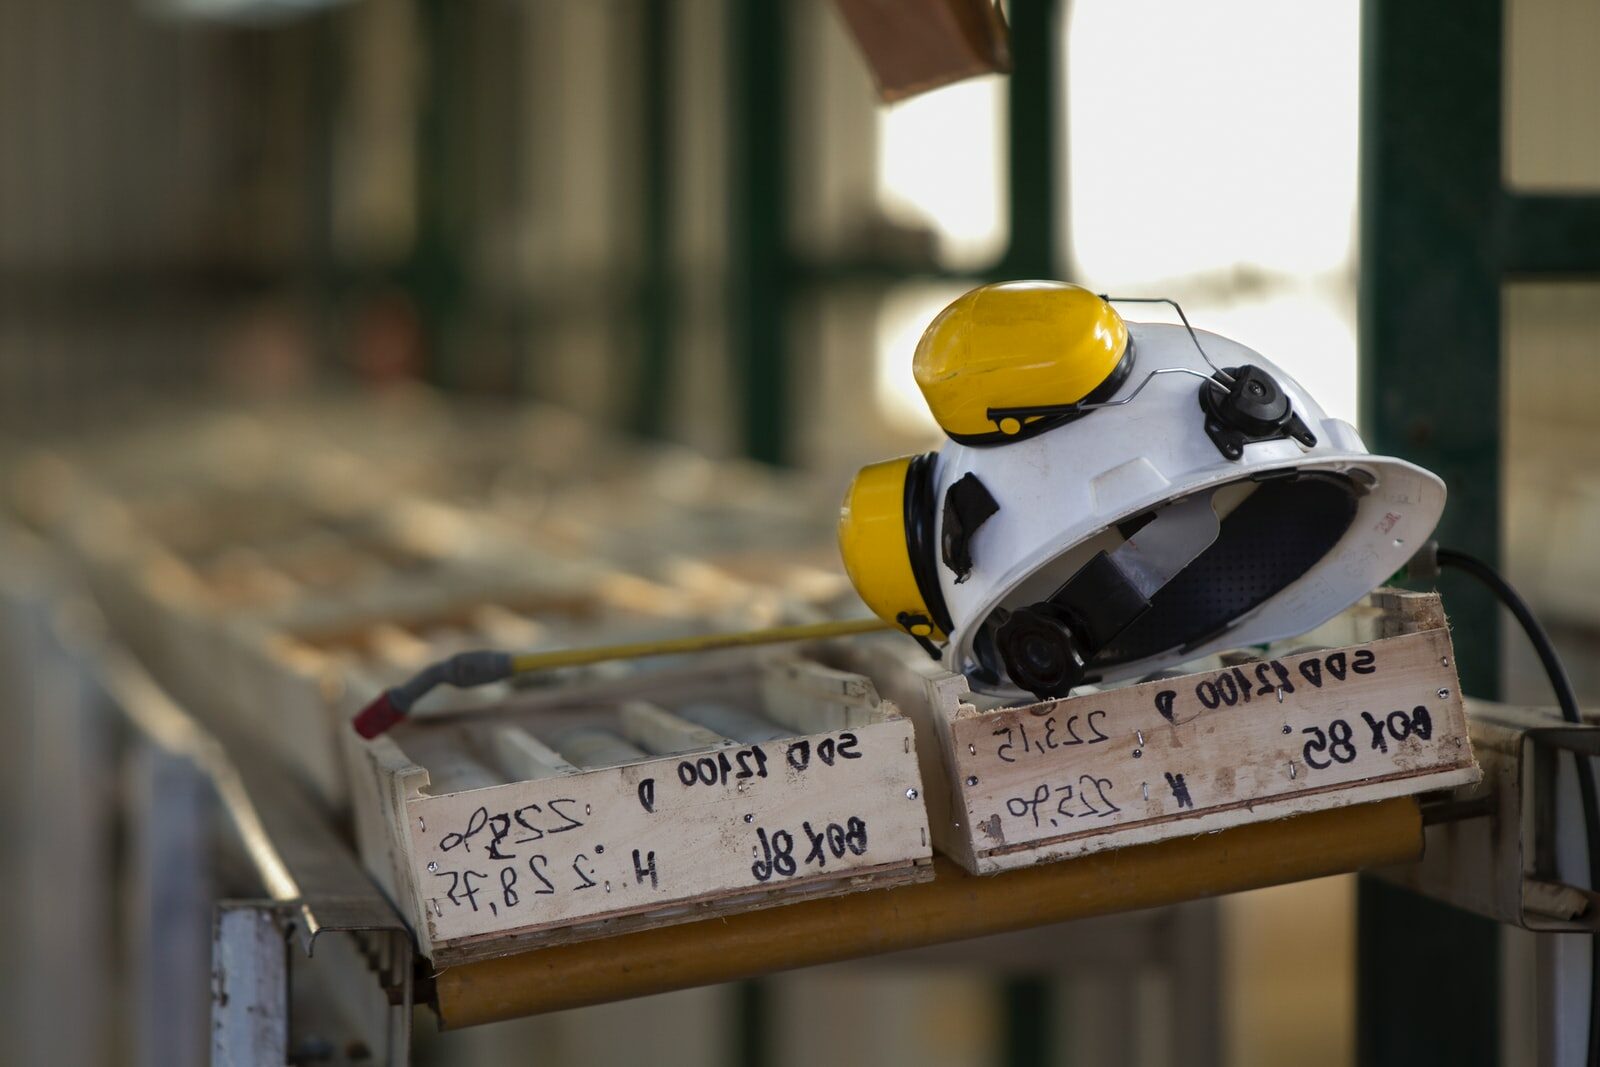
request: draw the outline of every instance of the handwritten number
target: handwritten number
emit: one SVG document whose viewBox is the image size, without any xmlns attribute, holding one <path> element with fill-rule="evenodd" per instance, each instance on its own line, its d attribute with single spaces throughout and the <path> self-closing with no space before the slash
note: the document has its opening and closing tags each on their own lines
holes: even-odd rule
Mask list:
<svg viewBox="0 0 1600 1067">
<path fill-rule="evenodd" d="M 1221 702 L 1231 707 L 1237 704 L 1239 700 L 1238 686 L 1231 674 L 1225 673 L 1218 676 L 1212 684 L 1217 695 Z"/>
<path fill-rule="evenodd" d="M 1004 735 L 1005 740 L 997 749 L 996 754 L 999 759 L 1005 762 L 1012 763 L 1016 762 L 1015 757 L 1005 754 L 1015 746 L 1012 740 L 1012 727 L 1003 727 L 992 732 L 994 737 Z"/>
<path fill-rule="evenodd" d="M 771 843 L 765 828 L 758 828 L 757 831 L 760 853 L 751 865 L 752 874 L 757 881 L 764 882 L 771 878 L 773 872 Z"/>
<path fill-rule="evenodd" d="M 478 889 L 472 885 L 471 878 L 476 877 L 487 881 L 488 875 L 479 871 L 469 869 L 463 871 L 461 877 L 461 888 L 473 912 L 479 911 L 476 899 Z"/>
<path fill-rule="evenodd" d="M 1336 719 L 1328 726 L 1328 736 L 1330 740 L 1329 755 L 1335 760 L 1341 763 L 1350 763 L 1356 758 L 1356 751 L 1352 742 L 1352 730 L 1348 722 L 1342 719 Z"/>
<path fill-rule="evenodd" d="M 464 847 L 466 851 L 472 851 L 468 840 L 484 828 L 488 819 L 487 808 L 479 807 L 470 815 L 466 830 L 445 835 L 440 841 L 440 847 L 442 851 L 449 851 L 458 846 Z"/>
<path fill-rule="evenodd" d="M 1238 692 L 1243 701 L 1248 704 L 1251 700 L 1253 695 L 1248 678 L 1241 667 L 1235 667 L 1232 672 L 1232 676 L 1236 681 Z"/>
<path fill-rule="evenodd" d="M 488 850 L 488 858 L 495 860 L 514 860 L 516 856 L 500 853 L 499 845 L 508 835 L 511 822 L 509 816 L 504 813 L 498 813 L 488 819 L 487 824 L 491 829 L 492 835 Z"/>
<path fill-rule="evenodd" d="M 1021 797 L 1013 797 L 1007 800 L 1007 809 L 1013 816 L 1018 817 L 1031 814 L 1035 828 L 1039 826 L 1040 822 L 1038 807 L 1049 799 L 1050 793 L 1050 786 L 1041 783 L 1036 789 L 1034 795 L 1031 800 Z"/>
<path fill-rule="evenodd" d="M 1303 744 L 1302 758 L 1309 767 L 1319 770 L 1326 769 L 1332 765 L 1330 761 L 1318 761 L 1312 754 L 1326 752 L 1328 747 L 1327 737 L 1321 727 L 1304 727 L 1301 732 L 1312 737 Z"/>
<path fill-rule="evenodd" d="M 1418 705 L 1413 709 L 1412 731 L 1417 737 L 1425 741 L 1431 739 L 1432 728 L 1431 715 L 1425 706 Z"/>
<path fill-rule="evenodd" d="M 456 893 L 459 883 L 459 873 L 452 871 L 440 871 L 435 874 L 436 877 L 448 877 L 451 881 L 446 893 L 447 898 L 454 905 L 459 906 L 460 902 L 456 897 Z"/>
<path fill-rule="evenodd" d="M 541 839 L 544 835 L 543 831 L 527 822 L 523 816 L 523 812 L 529 811 L 542 812 L 541 806 L 536 803 L 531 803 L 515 810 L 512 814 L 513 819 L 532 835 L 517 839 L 512 843 L 517 844 L 529 843 Z"/>
<path fill-rule="evenodd" d="M 1093 786 L 1101 802 L 1106 807 L 1098 813 L 1103 817 L 1120 811 L 1120 807 L 1110 801 L 1105 792 L 1113 786 L 1109 779 L 1084 775 L 1079 778 L 1080 788 L 1085 780 L 1089 781 Z"/>
<path fill-rule="evenodd" d="M 535 891 L 535 895 L 549 895 L 555 893 L 555 888 L 552 883 L 540 869 L 541 864 L 548 866 L 548 858 L 542 854 L 536 854 L 531 856 L 528 864 L 530 871 L 543 887 Z"/>
<path fill-rule="evenodd" d="M 1068 805 L 1074 796 L 1074 787 L 1070 784 L 1055 787 L 1059 798 L 1056 810 L 1060 815 L 1070 818 L 1076 817 L 1076 813 L 1068 810 Z"/>
<path fill-rule="evenodd" d="M 1271 664 L 1272 669 L 1279 679 L 1279 686 L 1286 695 L 1293 694 L 1295 690 L 1290 673 L 1286 667 L 1275 659 Z"/>
<path fill-rule="evenodd" d="M 519 896 L 515 889 L 517 878 L 517 872 L 515 866 L 508 866 L 501 869 L 500 879 L 504 903 L 507 908 L 516 906 L 519 902 Z"/>
<path fill-rule="evenodd" d="M 583 823 L 567 813 L 560 810 L 558 806 L 563 804 L 574 805 L 578 802 L 570 798 L 562 798 L 549 801 L 549 809 L 550 813 L 564 820 L 565 825 L 548 829 L 548 833 L 554 834 L 568 831 L 581 827 Z"/>
<path fill-rule="evenodd" d="M 1259 686 L 1256 691 L 1256 695 L 1268 695 L 1273 693 L 1276 687 L 1272 681 L 1267 678 L 1269 664 L 1265 661 L 1256 663 L 1254 672 Z"/>
</svg>

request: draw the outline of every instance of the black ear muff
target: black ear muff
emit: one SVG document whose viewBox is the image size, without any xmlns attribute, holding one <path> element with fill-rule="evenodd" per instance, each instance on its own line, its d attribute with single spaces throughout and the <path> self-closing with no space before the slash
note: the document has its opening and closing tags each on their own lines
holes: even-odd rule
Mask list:
<svg viewBox="0 0 1600 1067">
<path fill-rule="evenodd" d="M 938 554 L 934 533 L 936 518 L 936 493 L 935 482 L 937 453 L 929 452 L 912 459 L 906 473 L 904 500 L 904 517 L 908 551 L 912 571 L 918 590 L 933 622 L 941 632 L 948 634 L 953 631 L 953 624 L 940 587 L 937 570 Z"/>
</svg>

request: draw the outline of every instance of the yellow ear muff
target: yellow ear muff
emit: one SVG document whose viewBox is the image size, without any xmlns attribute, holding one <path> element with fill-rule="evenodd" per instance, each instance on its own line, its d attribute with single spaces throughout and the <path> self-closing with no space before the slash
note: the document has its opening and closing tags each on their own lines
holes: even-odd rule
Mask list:
<svg viewBox="0 0 1600 1067">
<path fill-rule="evenodd" d="M 936 421 L 954 440 L 973 445 L 1005 443 L 1051 427 L 1071 416 L 1006 417 L 995 422 L 989 410 L 1067 405 L 1110 398 L 1125 377 L 1132 364 L 1127 325 L 1106 300 L 1081 286 L 1051 281 L 1017 281 L 980 286 L 952 302 L 927 328 L 917 346 L 913 364 L 915 378 Z"/>
<path fill-rule="evenodd" d="M 950 624 L 937 583 L 931 540 L 934 519 L 931 481 L 934 453 L 921 456 L 900 458 L 867 466 L 851 482 L 842 504 L 838 526 L 838 537 L 842 561 L 854 588 L 874 614 L 924 641 L 943 641 Z"/>
</svg>

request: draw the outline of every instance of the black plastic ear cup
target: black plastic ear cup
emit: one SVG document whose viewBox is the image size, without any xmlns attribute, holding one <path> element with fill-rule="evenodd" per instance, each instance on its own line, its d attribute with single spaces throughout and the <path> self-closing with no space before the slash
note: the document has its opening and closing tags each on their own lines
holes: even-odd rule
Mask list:
<svg viewBox="0 0 1600 1067">
<path fill-rule="evenodd" d="M 1008 676 L 1019 687 L 1041 698 L 1066 696 L 1083 678 L 1086 664 L 1086 653 L 1070 615 L 1048 602 L 1014 610 L 995 634 L 995 642 Z"/>
</svg>

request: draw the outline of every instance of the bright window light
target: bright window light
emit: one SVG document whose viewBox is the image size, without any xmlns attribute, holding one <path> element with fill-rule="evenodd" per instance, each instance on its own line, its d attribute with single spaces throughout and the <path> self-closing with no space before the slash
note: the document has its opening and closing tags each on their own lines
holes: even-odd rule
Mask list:
<svg viewBox="0 0 1600 1067">
<path fill-rule="evenodd" d="M 1231 338 L 1261 353 L 1299 382 L 1329 415 L 1355 424 L 1357 415 L 1356 340 L 1353 325 L 1353 303 L 1321 286 L 1299 286 L 1290 291 L 1259 295 L 1244 295 L 1221 302 L 1198 300 L 1185 303 L 1185 311 L 1194 326 Z M 1126 305 L 1123 310 L 1131 314 L 1134 310 Z"/>
<path fill-rule="evenodd" d="M 992 76 L 961 82 L 879 110 L 878 193 L 882 208 L 892 220 L 907 226 L 931 228 L 938 236 L 941 256 L 949 266 L 980 266 L 997 258 L 1004 249 L 1006 220 L 1003 111 L 1005 100 L 1000 79 Z"/>
<path fill-rule="evenodd" d="M 879 408 L 887 422 L 897 429 L 910 434 L 937 433 L 937 428 L 913 376 L 912 363 L 917 343 L 927 327 L 946 306 L 967 290 L 965 285 L 915 284 L 900 286 L 890 291 L 879 304 L 876 334 L 876 390 Z"/>
<path fill-rule="evenodd" d="M 1338 269 L 1349 260 L 1356 202 L 1358 124 L 1358 7 L 1356 2 L 1303 4 L 1269 0 L 1223 0 L 1185 5 L 1162 0 L 1073 0 L 1065 29 L 1072 241 L 1075 263 L 1081 275 L 1102 286 L 1142 285 L 1204 273 L 1245 270 L 1310 274 Z"/>
</svg>

